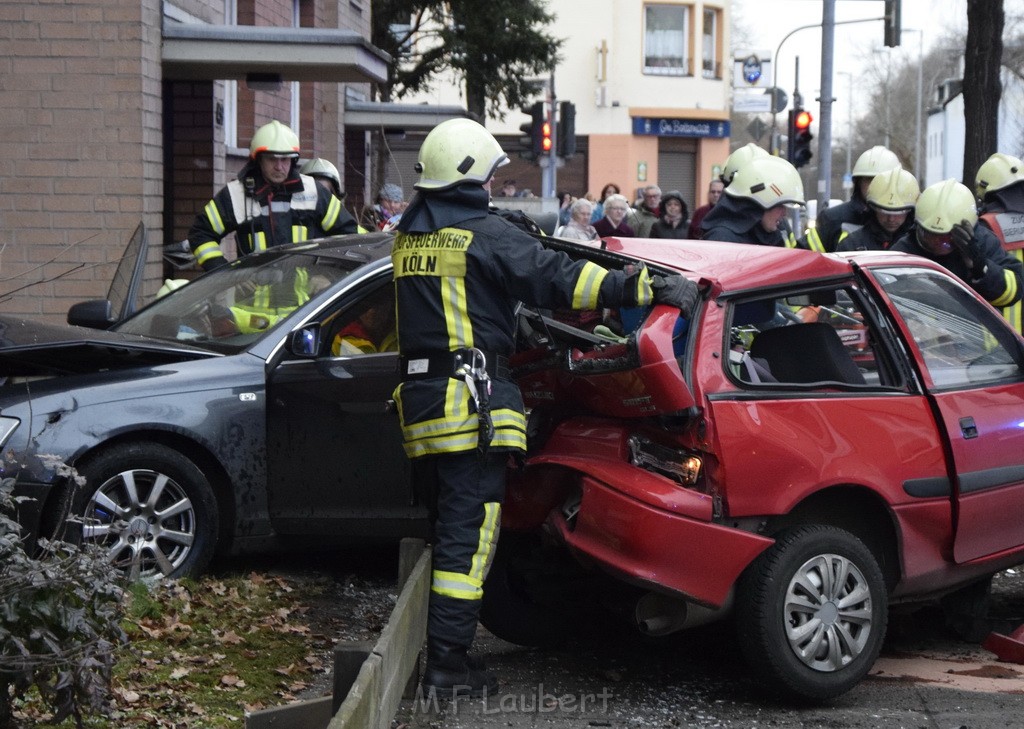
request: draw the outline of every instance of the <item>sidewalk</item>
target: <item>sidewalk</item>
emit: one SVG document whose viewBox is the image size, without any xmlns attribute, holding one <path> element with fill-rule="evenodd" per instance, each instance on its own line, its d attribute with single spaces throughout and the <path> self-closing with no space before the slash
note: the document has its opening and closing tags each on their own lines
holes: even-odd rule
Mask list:
<svg viewBox="0 0 1024 729">
<path fill-rule="evenodd" d="M 485 658 L 489 670 L 499 678 L 499 693 L 483 698 L 458 697 L 450 701 L 438 702 L 423 698 L 402 702 L 392 727 L 404 729 L 439 729 L 557 727 L 565 728 L 638 726 L 628 722 L 628 716 L 622 712 L 623 704 L 615 701 L 616 685 L 622 678 L 615 670 L 601 670 L 593 657 L 586 659 L 592 670 L 584 674 L 579 673 L 579 655 L 566 655 L 556 651 L 541 651 L 513 645 L 494 637 L 485 628 L 479 628 L 472 652 Z"/>
</svg>

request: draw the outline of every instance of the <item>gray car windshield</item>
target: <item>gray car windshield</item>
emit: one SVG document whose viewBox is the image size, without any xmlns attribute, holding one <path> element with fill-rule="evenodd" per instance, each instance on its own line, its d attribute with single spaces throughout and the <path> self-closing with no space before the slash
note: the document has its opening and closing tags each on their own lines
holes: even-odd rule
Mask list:
<svg viewBox="0 0 1024 729">
<path fill-rule="evenodd" d="M 255 256 L 209 273 L 157 300 L 113 329 L 119 332 L 200 345 L 211 345 L 218 351 L 228 353 L 241 350 L 277 328 L 306 303 L 334 285 L 367 261 L 338 256 L 327 256 L 312 253 Z"/>
</svg>

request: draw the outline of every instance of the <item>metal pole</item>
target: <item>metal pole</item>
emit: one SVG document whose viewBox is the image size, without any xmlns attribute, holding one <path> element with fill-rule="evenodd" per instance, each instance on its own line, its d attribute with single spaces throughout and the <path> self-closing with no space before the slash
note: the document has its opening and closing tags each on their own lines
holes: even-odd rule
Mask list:
<svg viewBox="0 0 1024 729">
<path fill-rule="evenodd" d="M 846 159 L 844 175 L 843 188 L 847 192 L 848 200 L 852 189 L 852 181 L 849 187 L 847 185 L 847 180 L 852 180 L 852 154 L 853 114 L 852 109 L 853 105 L 852 100 L 852 82 L 853 76 L 852 72 L 845 72 L 841 71 L 836 75 L 843 75 L 847 76 L 848 82 L 848 92 L 847 101 L 848 111 L 847 130 Z"/>
<path fill-rule="evenodd" d="M 819 101 L 820 116 L 818 134 L 819 139 L 818 150 L 819 155 L 818 178 L 818 210 L 824 210 L 831 196 L 832 144 L 832 106 L 833 100 L 832 87 L 834 51 L 835 0 L 824 0 L 822 20 L 822 53 L 820 95 Z"/>
<path fill-rule="evenodd" d="M 915 176 L 920 184 L 922 175 L 921 154 L 922 120 L 923 94 L 922 78 L 923 74 L 923 29 L 917 29 L 919 36 L 919 59 L 917 81 L 917 98 L 916 121 L 915 150 Z"/>
<path fill-rule="evenodd" d="M 542 197 L 549 198 L 555 197 L 557 185 L 557 142 L 557 99 L 555 89 L 555 81 L 554 72 L 551 72 L 548 87 L 548 121 L 550 125 L 552 147 L 547 156 L 547 166 L 544 170 L 542 190 Z"/>
<path fill-rule="evenodd" d="M 773 87 L 778 87 L 778 57 L 782 46 L 787 39 L 797 32 L 801 30 L 816 28 L 821 28 L 820 24 L 806 25 L 800 26 L 790 31 L 781 39 L 776 48 L 775 54 L 772 60 L 773 79 L 772 83 Z M 842 25 L 869 22 L 885 21 L 885 16 L 880 17 L 843 21 L 835 21 L 832 25 Z M 774 137 L 776 126 L 776 112 L 772 112 L 772 133 Z"/>
</svg>

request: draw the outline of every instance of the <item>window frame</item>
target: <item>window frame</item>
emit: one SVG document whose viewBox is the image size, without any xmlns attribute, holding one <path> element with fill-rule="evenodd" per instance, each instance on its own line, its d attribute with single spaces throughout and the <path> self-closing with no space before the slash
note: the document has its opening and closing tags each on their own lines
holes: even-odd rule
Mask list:
<svg viewBox="0 0 1024 729">
<path fill-rule="evenodd" d="M 641 73 L 646 76 L 693 77 L 693 42 L 692 37 L 694 5 L 690 4 L 663 2 L 650 2 L 643 5 L 641 48 Z M 682 44 L 680 56 L 655 56 L 647 51 L 651 42 L 649 26 L 652 11 L 661 10 L 668 13 L 678 10 L 682 18 L 682 28 L 679 34 Z M 649 58 L 679 59 L 679 65 L 649 65 Z M 665 30 L 675 32 L 675 28 Z"/>
</svg>

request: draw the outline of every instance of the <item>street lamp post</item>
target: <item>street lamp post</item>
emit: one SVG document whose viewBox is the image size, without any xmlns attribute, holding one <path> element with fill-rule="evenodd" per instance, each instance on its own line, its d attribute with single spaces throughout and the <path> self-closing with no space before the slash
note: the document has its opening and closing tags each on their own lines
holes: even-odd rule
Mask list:
<svg viewBox="0 0 1024 729">
<path fill-rule="evenodd" d="M 889 53 L 890 48 L 875 48 L 873 53 L 886 55 L 886 76 L 884 92 L 885 119 L 884 128 L 884 145 L 887 149 L 891 147 L 890 130 L 890 96 L 891 74 L 892 59 Z"/>
<path fill-rule="evenodd" d="M 915 176 L 920 183 L 922 174 L 921 155 L 922 120 L 923 92 L 923 30 L 916 28 L 903 28 L 901 32 L 905 33 L 912 32 L 919 34 L 919 56 L 918 63 L 917 86 L 916 124 L 914 161 L 915 165 Z"/>
<path fill-rule="evenodd" d="M 852 72 L 839 71 L 838 75 L 846 76 L 848 80 L 848 91 L 847 100 L 848 114 L 847 133 L 846 156 L 845 173 L 843 179 L 843 188 L 847 191 L 848 195 L 852 189 L 852 146 L 853 124 L 853 100 L 852 96 L 853 80 L 853 76 Z"/>
</svg>

